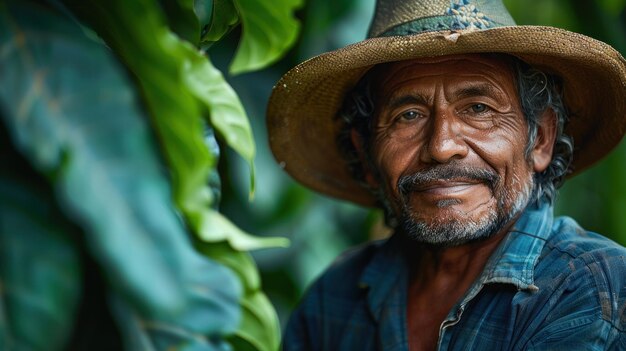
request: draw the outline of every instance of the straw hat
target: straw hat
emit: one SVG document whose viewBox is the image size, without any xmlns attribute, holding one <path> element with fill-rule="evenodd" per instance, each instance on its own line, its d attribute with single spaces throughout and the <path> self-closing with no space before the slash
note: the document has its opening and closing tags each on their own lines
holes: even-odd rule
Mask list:
<svg viewBox="0 0 626 351">
<path fill-rule="evenodd" d="M 417 58 L 469 53 L 509 53 L 542 70 L 558 75 L 563 78 L 565 104 L 570 112 L 570 121 L 564 132 L 573 137 L 575 147 L 573 166 L 574 174 L 588 167 L 607 154 L 617 145 L 626 131 L 626 60 L 609 45 L 589 37 L 553 27 L 537 26 L 517 26 L 500 0 L 378 0 L 374 19 L 367 39 L 340 49 L 317 56 L 297 66 L 284 75 L 274 88 L 268 107 L 267 118 L 270 146 L 278 163 L 297 180 L 316 191 L 367 206 L 375 206 L 375 200 L 370 193 L 354 180 L 345 161 L 340 154 L 336 141 L 342 122 L 336 115 L 346 94 L 370 68 L 377 64 Z"/>
</svg>

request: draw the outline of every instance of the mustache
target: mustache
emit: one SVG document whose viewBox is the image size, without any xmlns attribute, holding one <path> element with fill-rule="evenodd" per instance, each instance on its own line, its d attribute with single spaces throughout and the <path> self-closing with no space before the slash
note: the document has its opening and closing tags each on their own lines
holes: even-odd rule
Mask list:
<svg viewBox="0 0 626 351">
<path fill-rule="evenodd" d="M 400 177 L 397 183 L 397 187 L 400 193 L 403 197 L 407 196 L 410 192 L 432 182 L 441 181 L 466 180 L 486 183 L 493 192 L 500 178 L 498 174 L 493 171 L 487 169 L 475 167 L 461 166 L 457 164 L 443 164 L 428 168 L 418 172 Z"/>
</svg>

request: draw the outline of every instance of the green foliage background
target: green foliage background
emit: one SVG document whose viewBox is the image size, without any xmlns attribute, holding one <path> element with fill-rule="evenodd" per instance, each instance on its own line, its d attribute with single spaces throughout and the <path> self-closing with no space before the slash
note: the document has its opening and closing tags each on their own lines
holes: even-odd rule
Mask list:
<svg viewBox="0 0 626 351">
<path fill-rule="evenodd" d="M 253 129 L 258 141 L 258 153 L 256 157 L 259 184 L 255 201 L 248 206 L 239 201 L 245 191 L 245 180 L 240 177 L 244 170 L 240 162 L 231 157 L 224 159 L 220 167 L 229 174 L 223 210 L 241 227 L 252 232 L 290 237 L 292 243 L 289 248 L 265 250 L 253 254 L 260 266 L 265 290 L 276 306 L 283 326 L 292 309 L 310 282 L 339 254 L 349 247 L 370 239 L 373 232 L 379 232 L 380 213 L 312 193 L 292 181 L 275 163 L 268 148 L 264 122 L 264 109 L 273 84 L 289 69 L 312 56 L 364 39 L 374 8 L 374 0 L 309 0 L 298 14 L 302 21 L 302 35 L 294 48 L 286 57 L 268 70 L 230 79 L 250 114 Z M 556 208 L 557 214 L 572 216 L 588 229 L 599 232 L 626 245 L 626 143 L 622 143 L 610 156 L 586 172 L 567 181 L 560 193 Z M 582 1 L 554 0 L 503 0 L 518 24 L 557 26 L 589 35 L 611 44 L 622 53 L 626 55 L 626 0 Z M 216 51 L 225 53 L 215 58 L 219 67 L 227 59 L 231 46 L 227 39 Z"/>
</svg>

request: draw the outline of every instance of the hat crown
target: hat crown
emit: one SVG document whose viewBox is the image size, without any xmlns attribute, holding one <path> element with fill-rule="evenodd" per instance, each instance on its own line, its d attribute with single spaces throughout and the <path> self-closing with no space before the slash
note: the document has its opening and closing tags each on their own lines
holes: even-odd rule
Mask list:
<svg viewBox="0 0 626 351">
<path fill-rule="evenodd" d="M 515 25 L 514 21 L 501 0 L 418 0 L 414 1 L 398 0 L 377 0 L 375 14 L 367 37 L 378 37 L 398 35 L 409 35 L 432 31 L 447 30 L 481 30 L 498 27 Z"/>
</svg>

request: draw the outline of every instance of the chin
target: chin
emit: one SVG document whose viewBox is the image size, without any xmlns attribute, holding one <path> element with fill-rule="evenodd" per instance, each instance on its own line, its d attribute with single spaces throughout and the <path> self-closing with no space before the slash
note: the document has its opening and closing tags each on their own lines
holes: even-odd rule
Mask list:
<svg viewBox="0 0 626 351">
<path fill-rule="evenodd" d="M 401 231 L 406 237 L 412 241 L 424 244 L 440 247 L 453 247 L 488 239 L 500 231 L 506 224 L 498 220 L 494 210 L 488 216 L 484 216 L 477 220 L 452 218 L 447 216 L 440 220 L 432 220 L 428 221 L 420 220 L 415 220 L 410 217 L 404 218 L 401 222 Z"/>
<path fill-rule="evenodd" d="M 496 204 L 488 205 L 484 211 L 466 211 L 458 208 L 463 205 L 456 199 L 438 201 L 437 205 L 439 209 L 438 214 L 427 218 L 416 218 L 420 211 L 414 211 L 409 208 L 405 208 L 399 222 L 400 232 L 412 241 L 422 244 L 439 247 L 452 247 L 459 246 L 488 239 L 499 233 L 511 223 L 523 210 L 527 206 L 532 187 L 531 183 L 514 197 L 507 194 Z"/>
</svg>

